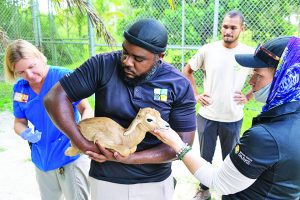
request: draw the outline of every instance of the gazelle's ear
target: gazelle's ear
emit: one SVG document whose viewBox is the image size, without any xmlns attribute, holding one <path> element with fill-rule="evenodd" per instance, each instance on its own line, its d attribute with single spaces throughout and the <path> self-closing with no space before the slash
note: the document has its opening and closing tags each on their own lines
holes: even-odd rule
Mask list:
<svg viewBox="0 0 300 200">
<path fill-rule="evenodd" d="M 137 116 L 132 122 L 128 128 L 124 133 L 123 135 L 126 136 L 131 134 L 135 129 L 138 124 L 141 123 L 141 120 L 139 116 Z"/>
</svg>

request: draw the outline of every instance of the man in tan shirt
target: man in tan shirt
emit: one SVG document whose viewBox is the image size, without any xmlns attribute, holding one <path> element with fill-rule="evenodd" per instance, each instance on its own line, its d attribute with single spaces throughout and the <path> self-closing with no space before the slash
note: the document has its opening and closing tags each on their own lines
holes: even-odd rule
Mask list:
<svg viewBox="0 0 300 200">
<path fill-rule="evenodd" d="M 200 151 L 201 156 L 210 163 L 212 161 L 216 145 L 217 138 L 219 135 L 222 151 L 222 157 L 225 158 L 233 148 L 240 136 L 240 130 L 243 118 L 243 106 L 252 96 L 251 91 L 246 97 L 241 91 L 248 75 L 253 71 L 250 69 L 241 67 L 235 60 L 235 54 L 240 54 L 253 53 L 254 49 L 238 42 L 240 33 L 244 30 L 244 17 L 240 12 L 232 10 L 226 14 L 223 21 L 221 31 L 223 40 L 207 44 L 200 48 L 197 53 L 193 56 L 185 67 L 183 72 L 190 81 L 193 87 L 196 100 L 201 104 L 197 117 L 197 128 L 199 137 Z M 204 76 L 203 85 L 203 94 L 197 94 L 196 82 L 193 73 L 199 69 L 203 71 Z M 200 189 L 197 193 L 194 199 L 210 199 L 210 189 L 200 184 Z"/>
</svg>

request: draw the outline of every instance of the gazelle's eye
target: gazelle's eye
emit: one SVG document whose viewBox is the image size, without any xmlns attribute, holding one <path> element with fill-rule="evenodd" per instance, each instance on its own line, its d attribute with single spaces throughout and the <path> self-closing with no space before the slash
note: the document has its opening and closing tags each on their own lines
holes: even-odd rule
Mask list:
<svg viewBox="0 0 300 200">
<path fill-rule="evenodd" d="M 147 122 L 152 122 L 154 120 L 151 119 L 147 119 Z"/>
</svg>

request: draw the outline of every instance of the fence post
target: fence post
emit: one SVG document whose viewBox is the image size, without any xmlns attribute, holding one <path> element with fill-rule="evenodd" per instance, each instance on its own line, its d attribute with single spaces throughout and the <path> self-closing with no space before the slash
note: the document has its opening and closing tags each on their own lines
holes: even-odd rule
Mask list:
<svg viewBox="0 0 300 200">
<path fill-rule="evenodd" d="M 38 0 L 37 1 L 37 9 L 38 7 L 37 12 L 37 24 L 38 40 L 38 44 L 41 50 L 42 48 L 42 35 L 41 26 L 40 15 L 39 4 Z"/>
<path fill-rule="evenodd" d="M 96 55 L 95 54 L 95 41 L 94 32 L 94 28 L 92 24 L 91 20 L 89 16 L 87 16 L 88 18 L 88 26 L 89 42 L 89 50 L 90 56 Z M 88 6 L 92 8 L 92 1 L 90 0 L 88 0 Z"/>
<path fill-rule="evenodd" d="M 218 25 L 219 9 L 219 0 L 215 0 L 214 9 L 214 17 L 213 32 L 213 41 L 216 41 L 217 39 L 218 29 Z"/>
<path fill-rule="evenodd" d="M 182 53 L 182 57 L 181 70 L 182 72 L 184 67 L 185 61 L 184 51 L 185 43 L 185 0 L 182 0 L 182 36 L 181 41 L 182 39 L 181 43 Z"/>
<path fill-rule="evenodd" d="M 49 20 L 50 34 L 50 41 L 51 47 L 52 61 L 53 63 L 52 64 L 58 65 L 57 60 L 57 58 L 56 47 L 54 43 L 55 31 L 55 26 L 53 18 L 53 12 L 52 1 L 50 0 L 48 0 L 48 16 Z"/>
<path fill-rule="evenodd" d="M 39 46 L 38 32 L 37 17 L 37 4 L 36 0 L 31 0 L 31 6 L 32 20 L 33 30 L 35 45 L 38 46 Z"/>
</svg>

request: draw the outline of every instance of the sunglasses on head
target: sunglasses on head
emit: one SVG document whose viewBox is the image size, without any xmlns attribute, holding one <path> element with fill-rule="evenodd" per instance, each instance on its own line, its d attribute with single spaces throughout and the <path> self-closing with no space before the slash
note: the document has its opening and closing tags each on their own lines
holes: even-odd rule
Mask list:
<svg viewBox="0 0 300 200">
<path fill-rule="evenodd" d="M 271 66 L 277 66 L 278 63 L 280 59 L 280 57 L 279 57 L 273 53 L 268 50 L 260 44 L 257 48 L 256 47 L 255 53 L 254 55 L 262 60 L 267 64 Z"/>
</svg>

